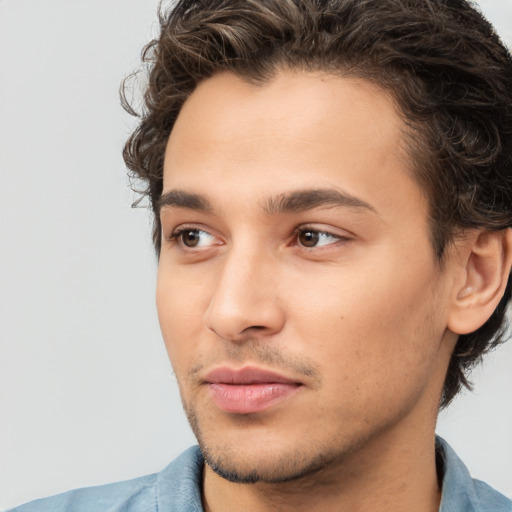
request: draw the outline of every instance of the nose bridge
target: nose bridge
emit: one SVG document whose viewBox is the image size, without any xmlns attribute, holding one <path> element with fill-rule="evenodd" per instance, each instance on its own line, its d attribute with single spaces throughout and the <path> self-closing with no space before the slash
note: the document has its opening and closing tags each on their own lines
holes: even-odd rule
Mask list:
<svg viewBox="0 0 512 512">
<path fill-rule="evenodd" d="M 237 243 L 232 244 L 224 256 L 218 279 L 205 315 L 205 324 L 220 337 L 233 340 L 238 340 L 249 334 L 259 336 L 276 332 L 282 327 L 283 317 L 283 312 L 280 307 L 275 282 L 277 268 L 270 268 L 278 264 L 269 252 L 263 247 L 252 240 L 242 239 Z"/>
</svg>

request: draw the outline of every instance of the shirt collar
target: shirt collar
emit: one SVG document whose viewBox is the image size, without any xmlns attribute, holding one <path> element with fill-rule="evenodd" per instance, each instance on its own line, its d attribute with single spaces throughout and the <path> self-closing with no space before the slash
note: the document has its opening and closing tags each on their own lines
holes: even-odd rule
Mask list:
<svg viewBox="0 0 512 512">
<path fill-rule="evenodd" d="M 438 464 L 443 468 L 442 495 L 439 512 L 512 512 L 512 504 L 508 499 L 482 482 L 473 480 L 467 468 L 449 445 L 441 437 L 436 437 L 436 455 L 438 459 Z M 203 512 L 201 491 L 204 460 L 198 446 L 193 446 L 183 453 L 158 475 L 157 482 L 157 490 L 158 510 L 173 510 L 173 512 Z"/>
<path fill-rule="evenodd" d="M 483 482 L 472 478 L 467 468 L 446 441 L 436 436 L 436 456 L 441 458 L 444 469 L 444 474 L 442 482 L 442 497 L 439 512 L 512 512 L 512 503 L 504 496 Z"/>
</svg>

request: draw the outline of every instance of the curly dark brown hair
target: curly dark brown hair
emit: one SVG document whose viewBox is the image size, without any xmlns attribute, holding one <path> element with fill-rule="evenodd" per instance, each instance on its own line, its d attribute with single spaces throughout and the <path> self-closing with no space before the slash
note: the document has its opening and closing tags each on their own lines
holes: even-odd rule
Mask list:
<svg viewBox="0 0 512 512">
<path fill-rule="evenodd" d="M 408 144 L 415 168 L 413 174 L 427 194 L 430 207 L 430 236 L 437 261 L 442 265 L 446 246 L 465 228 L 500 230 L 512 227 L 512 58 L 491 25 L 473 5 L 464 0 L 180 0 L 167 12 L 160 11 L 160 35 L 144 48 L 143 57 L 149 75 L 140 122 L 124 147 L 124 159 L 133 176 L 145 183 L 144 195 L 149 197 L 155 215 L 153 237 L 158 254 L 161 240 L 158 200 L 162 192 L 164 155 L 167 140 L 182 106 L 199 82 L 221 71 L 231 71 L 249 82 L 264 83 L 282 68 L 321 70 L 343 76 L 366 78 L 392 93 L 408 129 Z M 505 295 L 488 321 L 474 333 L 460 336 L 451 360 L 444 385 L 441 407 L 447 406 L 463 385 L 469 388 L 468 373 L 482 355 L 504 341 L 506 329 L 506 308 L 511 296 L 510 275 Z M 121 89 L 125 109 L 137 116 L 126 99 L 129 81 L 125 81 Z"/>
</svg>

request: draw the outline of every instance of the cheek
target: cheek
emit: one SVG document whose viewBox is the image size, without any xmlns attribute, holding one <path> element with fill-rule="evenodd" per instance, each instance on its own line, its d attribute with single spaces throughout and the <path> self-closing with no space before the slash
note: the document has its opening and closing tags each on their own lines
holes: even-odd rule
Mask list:
<svg viewBox="0 0 512 512">
<path fill-rule="evenodd" d="M 433 272 L 422 271 L 422 265 L 415 266 L 416 271 L 397 275 L 398 265 L 390 264 L 387 268 L 380 266 L 377 272 L 352 273 L 345 275 L 340 272 L 337 280 L 324 281 L 319 288 L 311 287 L 303 292 L 303 297 L 307 298 L 307 306 L 303 305 L 296 334 L 309 332 L 308 340 L 302 336 L 305 351 L 309 342 L 314 346 L 314 356 L 322 366 L 338 393 L 358 394 L 362 388 L 368 393 L 400 393 L 402 387 L 414 385 L 409 382 L 415 378 L 428 379 L 430 365 L 434 364 L 437 349 L 443 332 L 442 323 L 434 297 L 435 280 Z"/>
<path fill-rule="evenodd" d="M 198 295 L 203 289 L 200 283 L 192 283 L 173 269 L 168 269 L 160 265 L 158 272 L 156 294 L 156 302 L 159 321 L 162 334 L 171 363 L 176 374 L 180 373 L 182 368 L 186 366 L 194 353 L 196 341 L 202 325 L 201 319 L 200 302 Z"/>
</svg>

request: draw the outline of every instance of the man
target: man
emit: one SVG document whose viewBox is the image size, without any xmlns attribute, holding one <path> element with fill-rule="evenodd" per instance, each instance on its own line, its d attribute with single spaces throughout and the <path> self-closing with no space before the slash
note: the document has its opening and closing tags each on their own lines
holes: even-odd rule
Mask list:
<svg viewBox="0 0 512 512">
<path fill-rule="evenodd" d="M 444 441 L 435 438 L 436 416 L 467 382 L 465 373 L 486 351 L 504 340 L 504 315 L 511 294 L 512 228 L 512 58 L 482 16 L 463 0 L 206 0 L 179 2 L 161 21 L 161 36 L 145 50 L 151 69 L 141 123 L 125 147 L 125 161 L 135 175 L 145 180 L 155 216 L 154 242 L 159 256 L 157 302 L 163 337 L 180 386 L 184 406 L 199 443 L 160 473 L 126 482 L 76 491 L 23 506 L 16 510 L 243 511 L 511 511 L 512 502 L 482 482 L 472 480 L 463 464 Z"/>
</svg>

